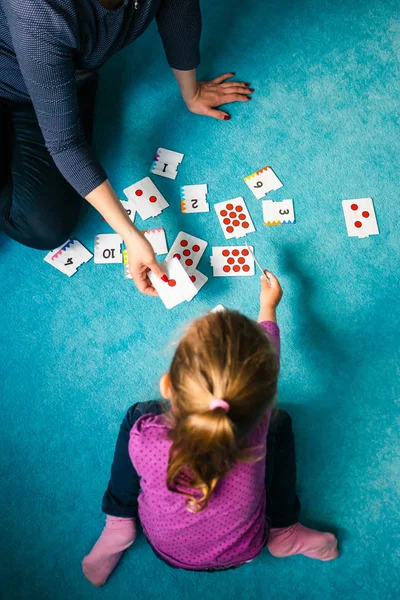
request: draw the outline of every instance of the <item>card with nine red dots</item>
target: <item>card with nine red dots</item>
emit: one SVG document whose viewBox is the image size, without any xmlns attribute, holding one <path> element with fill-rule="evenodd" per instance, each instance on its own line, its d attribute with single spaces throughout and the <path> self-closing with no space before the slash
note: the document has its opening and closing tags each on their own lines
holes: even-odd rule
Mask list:
<svg viewBox="0 0 400 600">
<path fill-rule="evenodd" d="M 206 241 L 181 231 L 178 234 L 165 260 L 167 261 L 173 258 L 177 258 L 189 275 L 193 274 L 208 244 Z"/>
<path fill-rule="evenodd" d="M 136 183 L 124 189 L 124 193 L 136 209 L 142 220 L 159 215 L 169 204 L 161 193 L 149 177 L 146 177 Z"/>
<path fill-rule="evenodd" d="M 212 255 L 210 261 L 213 268 L 213 274 L 215 277 L 222 276 L 251 276 L 255 274 L 254 260 L 249 250 L 250 249 L 253 253 L 253 247 L 239 246 L 223 246 L 215 247 L 212 248 Z"/>
<path fill-rule="evenodd" d="M 233 199 L 215 204 L 214 207 L 226 239 L 237 238 L 243 237 L 247 234 L 255 231 L 255 229 L 248 210 L 244 200 L 241 196 Z"/>
<path fill-rule="evenodd" d="M 372 198 L 363 198 L 359 199 L 343 200 L 342 203 L 344 213 L 348 236 L 353 237 L 365 238 L 371 235 L 379 234 Z"/>
</svg>

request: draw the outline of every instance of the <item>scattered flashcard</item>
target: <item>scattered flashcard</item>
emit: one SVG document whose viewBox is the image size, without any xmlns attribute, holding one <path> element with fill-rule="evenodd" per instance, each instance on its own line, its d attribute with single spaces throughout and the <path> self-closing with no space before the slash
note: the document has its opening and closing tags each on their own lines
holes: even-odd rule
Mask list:
<svg viewBox="0 0 400 600">
<path fill-rule="evenodd" d="M 210 261 L 213 268 L 213 275 L 217 277 L 220 276 L 251 276 L 255 274 L 254 259 L 246 246 L 221 246 L 212 248 L 212 255 Z M 249 247 L 253 252 L 253 247 L 249 246 Z"/>
<path fill-rule="evenodd" d="M 191 276 L 190 274 L 190 280 L 193 282 L 196 289 L 196 293 L 192 296 L 196 295 L 205 284 L 208 280 L 208 277 L 204 275 L 204 274 L 197 270 L 195 270 Z"/>
<path fill-rule="evenodd" d="M 239 197 L 227 201 L 218 203 L 214 205 L 218 218 L 226 239 L 237 238 L 243 237 L 248 233 L 254 232 L 255 229 L 248 210 L 243 198 Z"/>
<path fill-rule="evenodd" d="M 129 200 L 124 200 L 120 199 L 121 204 L 126 211 L 131 221 L 134 222 L 136 214 L 136 207 L 135 203 L 128 199 Z"/>
<path fill-rule="evenodd" d="M 180 190 L 181 204 L 181 211 L 184 213 L 194 213 L 209 212 L 209 205 L 206 198 L 208 191 L 207 184 L 200 184 L 198 185 L 193 185 L 181 186 Z"/>
<path fill-rule="evenodd" d="M 189 275 L 193 273 L 197 266 L 208 244 L 206 241 L 181 231 L 177 236 L 166 258 L 167 261 L 174 257 L 178 259 Z"/>
<path fill-rule="evenodd" d="M 343 200 L 342 203 L 348 236 L 353 237 L 365 238 L 371 235 L 379 234 L 372 197 L 359 199 Z"/>
<path fill-rule="evenodd" d="M 167 254 L 168 250 L 166 238 L 165 233 L 165 229 L 161 228 L 154 229 L 142 231 L 142 233 L 146 239 L 150 242 L 155 253 L 158 254 Z"/>
<path fill-rule="evenodd" d="M 221 304 L 218 305 L 213 309 L 209 312 L 221 312 L 226 310 L 224 306 Z"/>
<path fill-rule="evenodd" d="M 266 200 L 262 201 L 263 211 L 263 216 L 264 224 L 268 226 L 276 226 L 284 224 L 295 224 L 295 218 L 293 204 L 293 199 L 286 199 L 281 201 L 274 201 Z"/>
<path fill-rule="evenodd" d="M 98 264 L 109 263 L 122 263 L 122 257 L 121 250 L 122 238 L 117 234 L 100 234 L 95 236 L 94 251 L 94 262 Z"/>
<path fill-rule="evenodd" d="M 173 258 L 169 261 L 164 261 L 161 265 L 168 278 L 168 282 L 163 281 L 150 271 L 148 276 L 150 280 L 167 309 L 170 309 L 186 300 L 191 300 L 197 292 L 195 285 L 190 279 L 188 275 L 177 258 Z"/>
<path fill-rule="evenodd" d="M 124 277 L 127 279 L 132 279 L 132 277 L 130 273 L 129 268 L 128 254 L 126 249 L 125 248 L 122 252 L 122 256 L 124 268 Z"/>
<path fill-rule="evenodd" d="M 273 171 L 271 167 L 267 166 L 263 168 L 244 178 L 245 183 L 246 183 L 257 199 L 263 198 L 269 191 L 276 190 L 282 187 L 283 185 Z"/>
<path fill-rule="evenodd" d="M 75 274 L 79 266 L 89 261 L 93 256 L 78 240 L 68 239 L 65 243 L 54 250 L 48 253 L 44 259 L 44 261 L 50 264 L 63 273 L 70 277 Z"/>
<path fill-rule="evenodd" d="M 169 206 L 168 202 L 166 200 L 149 177 L 146 177 L 125 189 L 124 192 L 133 206 L 135 207 L 141 218 L 143 220 L 159 215 L 163 210 Z"/>
<path fill-rule="evenodd" d="M 177 175 L 177 171 L 178 165 L 183 161 L 184 155 L 180 153 L 169 150 L 162 148 L 158 148 L 157 152 L 151 167 L 150 171 L 154 174 L 165 177 L 171 179 L 175 179 Z"/>
</svg>

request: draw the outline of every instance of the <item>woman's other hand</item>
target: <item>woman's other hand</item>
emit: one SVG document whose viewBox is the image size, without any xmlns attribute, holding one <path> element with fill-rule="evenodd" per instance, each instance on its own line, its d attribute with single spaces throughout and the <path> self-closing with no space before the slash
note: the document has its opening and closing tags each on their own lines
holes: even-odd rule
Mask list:
<svg viewBox="0 0 400 600">
<path fill-rule="evenodd" d="M 235 73 L 226 73 L 208 82 L 197 82 L 197 88 L 193 98 L 185 100 L 187 106 L 190 111 L 196 114 L 207 116 L 222 120 L 229 120 L 231 116 L 224 112 L 215 108 L 221 105 L 234 102 L 246 102 L 251 99 L 251 95 L 254 90 L 250 88 L 248 83 L 231 81 L 226 81 L 233 77 Z"/>
</svg>

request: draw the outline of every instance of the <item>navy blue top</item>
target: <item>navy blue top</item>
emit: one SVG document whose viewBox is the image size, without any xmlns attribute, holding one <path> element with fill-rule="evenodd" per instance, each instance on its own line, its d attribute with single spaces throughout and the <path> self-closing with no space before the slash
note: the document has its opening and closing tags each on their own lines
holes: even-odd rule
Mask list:
<svg viewBox="0 0 400 600">
<path fill-rule="evenodd" d="M 155 16 L 169 65 L 173 68 L 184 70 L 196 68 L 199 63 L 199 45 L 201 26 L 199 0 L 124 0 L 119 8 L 112 10 L 105 9 L 98 0 L 0 0 L 0 97 L 15 102 L 32 101 L 47 147 L 60 171 L 69 183 L 84 197 L 106 179 L 106 174 L 95 158 L 86 140 L 80 119 L 77 97 L 77 88 L 111 56 L 138 37 Z"/>
</svg>

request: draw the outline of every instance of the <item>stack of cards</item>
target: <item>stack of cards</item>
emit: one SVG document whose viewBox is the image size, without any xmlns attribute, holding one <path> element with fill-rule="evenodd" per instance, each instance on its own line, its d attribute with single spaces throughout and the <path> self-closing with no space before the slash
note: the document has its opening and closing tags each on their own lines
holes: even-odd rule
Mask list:
<svg viewBox="0 0 400 600">
<path fill-rule="evenodd" d="M 270 167 L 266 166 L 260 170 L 255 172 L 248 176 L 244 178 L 245 183 L 246 183 L 257 199 L 263 198 L 269 191 L 276 190 L 282 187 L 283 185 Z"/>
<path fill-rule="evenodd" d="M 95 236 L 94 245 L 94 263 L 99 264 L 122 263 L 122 255 L 121 250 L 122 238 L 117 234 L 100 234 Z"/>
<path fill-rule="evenodd" d="M 141 180 L 125 189 L 124 192 L 130 202 L 132 207 L 136 209 L 142 220 L 157 216 L 166 208 L 170 205 L 168 203 L 148 176 Z"/>
<path fill-rule="evenodd" d="M 78 268 L 84 263 L 88 262 L 93 256 L 78 240 L 68 239 L 65 243 L 49 253 L 45 256 L 44 261 L 48 263 L 69 277 L 75 274 Z"/>
<path fill-rule="evenodd" d="M 162 228 L 158 228 L 154 229 L 141 231 L 144 236 L 150 243 L 153 249 L 156 254 L 166 254 L 168 251 L 167 243 L 165 234 L 165 230 Z"/>
<path fill-rule="evenodd" d="M 177 168 L 184 158 L 183 154 L 162 148 L 158 149 L 150 170 L 151 173 L 171 179 L 175 179 L 177 175 Z"/>
<path fill-rule="evenodd" d="M 218 203 L 214 205 L 218 218 L 226 239 L 237 238 L 243 237 L 248 233 L 254 232 L 255 229 L 248 210 L 243 198 L 239 197 L 234 199 Z"/>
<path fill-rule="evenodd" d="M 181 211 L 184 213 L 194 213 L 209 212 L 209 205 L 206 198 L 207 192 L 208 194 L 207 184 L 201 184 L 197 185 L 193 185 L 181 186 L 180 190 L 181 206 Z"/>
<path fill-rule="evenodd" d="M 194 284 L 177 258 L 173 258 L 160 264 L 168 278 L 168 282 L 165 282 L 156 276 L 153 272 L 149 271 L 149 278 L 150 280 L 167 309 L 170 309 L 186 300 L 189 301 L 197 294 L 197 290 Z"/>
<path fill-rule="evenodd" d="M 213 274 L 215 277 L 224 276 L 251 276 L 255 274 L 254 259 L 246 246 L 221 246 L 212 248 L 212 255 L 210 261 L 213 268 Z M 253 251 L 253 246 L 248 247 Z"/>
<path fill-rule="evenodd" d="M 362 199 L 343 200 L 342 205 L 346 224 L 347 232 L 349 237 L 355 237 L 364 238 L 373 235 L 379 234 L 372 198 L 360 198 Z"/>
<path fill-rule="evenodd" d="M 262 203 L 264 224 L 268 226 L 275 226 L 285 224 L 295 224 L 295 218 L 292 198 L 280 201 L 274 201 L 264 200 Z"/>
</svg>

